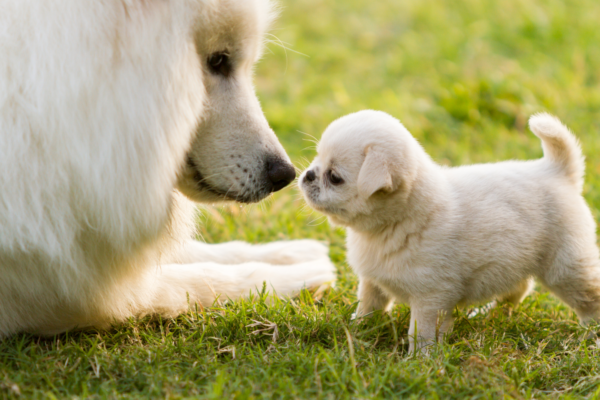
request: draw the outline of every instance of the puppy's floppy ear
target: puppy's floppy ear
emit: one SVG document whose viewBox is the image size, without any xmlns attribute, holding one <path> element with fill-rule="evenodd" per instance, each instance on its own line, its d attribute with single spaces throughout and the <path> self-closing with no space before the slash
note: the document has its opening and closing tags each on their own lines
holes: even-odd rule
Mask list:
<svg viewBox="0 0 600 400">
<path fill-rule="evenodd" d="M 368 198 L 376 192 L 381 190 L 389 192 L 393 191 L 393 182 L 390 167 L 386 161 L 386 156 L 383 152 L 372 147 L 369 147 L 365 150 L 366 156 L 358 176 L 357 185 L 359 194 L 364 198 Z"/>
</svg>

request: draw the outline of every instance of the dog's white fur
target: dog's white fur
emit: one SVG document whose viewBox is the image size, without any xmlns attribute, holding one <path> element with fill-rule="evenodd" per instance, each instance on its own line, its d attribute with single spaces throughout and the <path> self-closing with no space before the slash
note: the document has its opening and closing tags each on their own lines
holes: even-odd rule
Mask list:
<svg viewBox="0 0 600 400">
<path fill-rule="evenodd" d="M 437 339 L 451 327 L 453 309 L 456 305 L 483 302 L 494 297 L 517 304 L 531 291 L 534 276 L 577 312 L 583 323 L 600 317 L 600 270 L 595 221 L 581 194 L 584 162 L 577 140 L 559 120 L 547 114 L 534 115 L 530 121 L 531 130 L 543 141 L 544 158 L 531 161 L 515 161 L 447 168 L 436 165 L 399 121 L 380 111 L 363 111 L 337 119 L 327 128 L 317 149 L 319 154 L 300 178 L 300 186 L 308 203 L 328 216 L 332 222 L 348 227 L 348 261 L 359 277 L 357 316 L 363 316 L 377 309 L 389 310 L 394 300 L 410 303 L 411 311 L 409 336 L 412 351 Z"/>
<path fill-rule="evenodd" d="M 50 334 L 76 327 L 105 326 L 132 316 L 154 313 L 177 315 L 196 302 L 210 306 L 216 297 L 235 298 L 246 295 L 265 281 L 281 295 L 293 294 L 305 286 L 314 286 L 335 279 L 327 247 L 313 240 L 281 242 L 257 246 L 236 242 L 211 246 L 193 241 L 195 208 L 177 189 L 196 201 L 211 202 L 226 199 L 248 202 L 259 201 L 273 189 L 266 180 L 269 159 L 291 169 L 290 161 L 265 120 L 252 86 L 252 66 L 261 54 L 263 36 L 274 14 L 269 0 L 148 0 L 66 1 L 0 0 L 0 271 L 0 338 L 21 331 Z M 209 58 L 222 52 L 228 56 L 227 76 L 209 65 Z"/>
</svg>

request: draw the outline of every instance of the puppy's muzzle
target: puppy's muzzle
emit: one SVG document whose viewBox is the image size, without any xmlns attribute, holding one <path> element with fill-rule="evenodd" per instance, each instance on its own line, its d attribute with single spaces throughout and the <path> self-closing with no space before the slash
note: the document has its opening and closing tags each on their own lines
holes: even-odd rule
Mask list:
<svg viewBox="0 0 600 400">
<path fill-rule="evenodd" d="M 296 175 L 294 167 L 289 163 L 281 159 L 274 158 L 267 161 L 267 177 L 272 186 L 271 187 L 272 192 L 278 191 L 282 189 L 289 184 L 294 180 Z"/>
<path fill-rule="evenodd" d="M 304 181 L 307 182 L 311 182 L 315 180 L 316 179 L 316 175 L 314 171 L 312 170 L 308 170 L 305 175 L 304 177 Z"/>
</svg>

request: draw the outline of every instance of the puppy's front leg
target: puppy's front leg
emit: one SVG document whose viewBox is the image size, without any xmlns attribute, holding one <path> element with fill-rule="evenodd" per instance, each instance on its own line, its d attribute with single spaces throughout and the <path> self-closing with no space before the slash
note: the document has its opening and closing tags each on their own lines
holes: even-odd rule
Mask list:
<svg viewBox="0 0 600 400">
<path fill-rule="evenodd" d="M 411 301 L 411 317 L 409 331 L 409 351 L 412 355 L 418 348 L 428 354 L 427 347 L 432 345 L 437 341 L 443 340 L 443 336 L 452 326 L 453 321 L 452 314 L 452 307 L 437 307 L 415 301 Z"/>
<path fill-rule="evenodd" d="M 365 277 L 361 277 L 360 280 L 358 290 L 358 296 L 359 304 L 356 312 L 352 318 L 359 318 L 373 311 L 378 310 L 390 311 L 393 304 L 393 299 L 385 293 L 382 290 L 379 286 Z"/>
</svg>

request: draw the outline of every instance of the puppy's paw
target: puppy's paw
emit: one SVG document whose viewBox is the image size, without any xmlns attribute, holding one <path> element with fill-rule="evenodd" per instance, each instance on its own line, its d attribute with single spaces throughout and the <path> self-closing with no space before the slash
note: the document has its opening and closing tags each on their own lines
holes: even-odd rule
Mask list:
<svg viewBox="0 0 600 400">
<path fill-rule="evenodd" d="M 472 318 L 476 317 L 478 315 L 485 315 L 491 310 L 497 307 L 498 303 L 496 299 L 480 307 L 475 307 L 471 309 L 467 312 L 467 318 L 471 319 Z"/>
<path fill-rule="evenodd" d="M 351 316 L 351 320 L 356 322 L 360 324 L 361 322 L 366 321 L 373 316 L 373 312 L 366 312 L 365 310 L 361 310 L 359 305 L 359 307 Z"/>
<path fill-rule="evenodd" d="M 592 340 L 599 344 L 600 344 L 600 324 L 597 320 L 591 319 L 589 320 L 580 321 L 583 332 L 579 336 L 579 340 L 582 341 Z"/>
<path fill-rule="evenodd" d="M 257 261 L 264 262 L 275 265 L 286 265 L 302 263 L 321 259 L 328 258 L 329 248 L 326 244 L 315 240 L 305 239 L 304 240 L 282 241 L 253 246 L 256 252 Z"/>
<path fill-rule="evenodd" d="M 362 315 L 357 312 L 355 312 L 351 314 L 350 322 L 351 320 L 354 324 L 361 325 L 367 324 L 372 317 L 374 313 L 362 314 Z"/>
<path fill-rule="evenodd" d="M 433 350 L 433 345 L 434 347 L 435 343 L 424 343 L 422 344 L 418 344 L 417 346 L 413 346 L 409 347 L 409 354 L 413 356 L 428 358 L 430 357 Z"/>
</svg>

